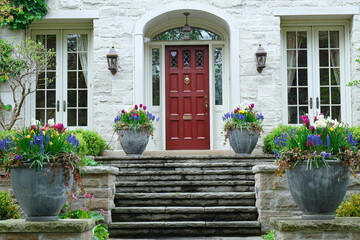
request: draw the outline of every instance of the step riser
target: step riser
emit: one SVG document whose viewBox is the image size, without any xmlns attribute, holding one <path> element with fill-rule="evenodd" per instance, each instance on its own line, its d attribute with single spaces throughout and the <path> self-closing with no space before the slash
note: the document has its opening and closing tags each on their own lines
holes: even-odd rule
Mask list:
<svg viewBox="0 0 360 240">
<path fill-rule="evenodd" d="M 230 237 L 247 236 L 258 236 L 261 234 L 259 228 L 169 228 L 163 229 L 165 228 L 153 229 L 132 229 L 134 228 L 129 229 L 123 228 L 125 229 L 115 229 L 109 228 L 111 238 L 144 238 L 149 239 L 147 238 L 168 237 L 179 237 L 177 236 L 186 237 L 203 237 L 226 236 Z"/>
<path fill-rule="evenodd" d="M 208 206 L 255 206 L 255 199 L 248 199 L 190 199 L 134 199 L 115 199 L 115 205 L 118 207 L 125 207 L 127 206 L 132 207 L 137 206 L 141 207 L 146 206 L 155 206 L 153 207 L 160 206 L 199 206 L 203 207 Z"/>
<path fill-rule="evenodd" d="M 201 181 L 206 181 L 225 180 L 229 181 L 234 180 L 253 180 L 255 179 L 254 175 L 237 175 L 233 174 L 235 175 L 143 175 L 137 176 L 127 175 L 117 176 L 117 181 L 196 181 L 194 180 Z"/>
<path fill-rule="evenodd" d="M 184 186 L 162 187 L 140 187 L 142 186 L 136 187 L 118 187 L 116 188 L 116 192 L 141 193 L 150 193 L 171 192 L 224 192 L 254 192 L 254 186 L 193 186 L 189 185 L 191 186 Z"/>
<path fill-rule="evenodd" d="M 256 221 L 259 214 L 255 213 L 206 213 L 200 214 L 202 213 L 194 214 L 192 213 L 180 214 L 132 214 L 126 213 L 112 214 L 112 222 L 127 222 L 130 218 L 132 222 L 161 221 Z"/>
</svg>

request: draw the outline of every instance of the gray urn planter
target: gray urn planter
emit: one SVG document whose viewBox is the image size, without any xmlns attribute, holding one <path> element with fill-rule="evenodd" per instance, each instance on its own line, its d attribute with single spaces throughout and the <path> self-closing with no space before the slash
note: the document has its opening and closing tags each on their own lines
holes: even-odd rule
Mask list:
<svg viewBox="0 0 360 240">
<path fill-rule="evenodd" d="M 15 196 L 20 206 L 27 216 L 26 221 L 47 221 L 58 220 L 58 216 L 57 216 L 66 202 L 73 183 L 73 176 L 72 171 L 68 182 L 68 186 L 66 186 L 64 181 L 65 179 L 62 168 L 55 176 L 54 180 L 50 185 L 49 183 L 56 170 L 55 168 L 51 168 L 50 172 L 47 172 L 49 164 L 44 164 L 43 169 L 39 170 L 33 167 L 29 168 L 30 164 L 24 164 L 19 167 L 11 168 L 11 174 L 10 172 L 11 181 Z M 44 172 L 47 175 L 43 176 Z"/>
<path fill-rule="evenodd" d="M 126 130 L 120 130 L 118 133 L 120 137 L 120 142 L 121 146 L 126 154 L 127 155 L 141 155 L 145 149 L 147 145 L 149 140 L 149 136 L 146 131 L 140 130 L 137 131 L 130 129 Z"/>
<path fill-rule="evenodd" d="M 334 213 L 340 204 L 344 200 L 349 180 L 349 171 L 348 167 L 341 166 L 341 164 L 336 160 L 328 160 L 329 166 L 324 166 L 316 169 L 314 165 L 308 171 L 306 162 L 297 165 L 292 169 L 287 171 L 287 180 L 291 194 L 295 202 L 302 212 L 303 213 L 302 218 L 309 220 L 316 220 L 333 219 L 335 218 Z"/>
<path fill-rule="evenodd" d="M 258 139 L 258 134 L 254 131 L 256 130 L 252 130 L 252 134 L 250 134 L 248 130 L 244 128 L 242 129 L 230 129 L 228 138 L 231 146 L 233 150 L 234 150 L 236 154 L 251 154 L 251 153 L 254 149 L 257 143 Z"/>
</svg>

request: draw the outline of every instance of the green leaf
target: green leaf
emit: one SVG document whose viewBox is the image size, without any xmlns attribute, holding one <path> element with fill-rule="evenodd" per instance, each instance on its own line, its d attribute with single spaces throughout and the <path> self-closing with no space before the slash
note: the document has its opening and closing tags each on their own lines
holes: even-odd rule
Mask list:
<svg viewBox="0 0 360 240">
<path fill-rule="evenodd" d="M 12 105 L 8 104 L 6 105 L 4 105 L 3 108 L 8 111 L 12 109 Z"/>
</svg>

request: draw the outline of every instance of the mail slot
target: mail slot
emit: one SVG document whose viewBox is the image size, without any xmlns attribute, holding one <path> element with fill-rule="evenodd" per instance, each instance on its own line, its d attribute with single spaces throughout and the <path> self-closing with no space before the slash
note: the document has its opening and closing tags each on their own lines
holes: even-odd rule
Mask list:
<svg viewBox="0 0 360 240">
<path fill-rule="evenodd" d="M 191 120 L 192 118 L 192 116 L 190 115 L 184 115 L 183 118 L 183 120 Z"/>
</svg>

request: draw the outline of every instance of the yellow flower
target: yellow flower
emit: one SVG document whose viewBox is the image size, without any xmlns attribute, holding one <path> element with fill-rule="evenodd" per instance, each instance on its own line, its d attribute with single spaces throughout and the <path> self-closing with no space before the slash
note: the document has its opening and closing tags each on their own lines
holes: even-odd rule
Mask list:
<svg viewBox="0 0 360 240">
<path fill-rule="evenodd" d="M 31 136 L 29 135 L 27 135 L 28 140 Z"/>
<path fill-rule="evenodd" d="M 16 138 L 17 141 L 19 141 L 19 138 Z"/>
<path fill-rule="evenodd" d="M 332 127 L 331 126 L 330 131 L 334 131 L 334 128 Z"/>
<path fill-rule="evenodd" d="M 242 114 L 246 113 L 242 110 L 239 110 L 238 113 Z"/>
<path fill-rule="evenodd" d="M 15 141 L 15 137 L 12 137 L 13 141 Z"/>
<path fill-rule="evenodd" d="M 44 130 L 43 133 L 44 137 L 46 133 L 45 132 Z"/>
<path fill-rule="evenodd" d="M 347 138 L 348 137 L 343 138 L 346 140 Z"/>
<path fill-rule="evenodd" d="M 50 147 L 52 145 L 54 144 L 51 142 L 49 142 Z"/>
<path fill-rule="evenodd" d="M 65 143 L 66 144 L 67 144 L 66 140 Z"/>
</svg>

